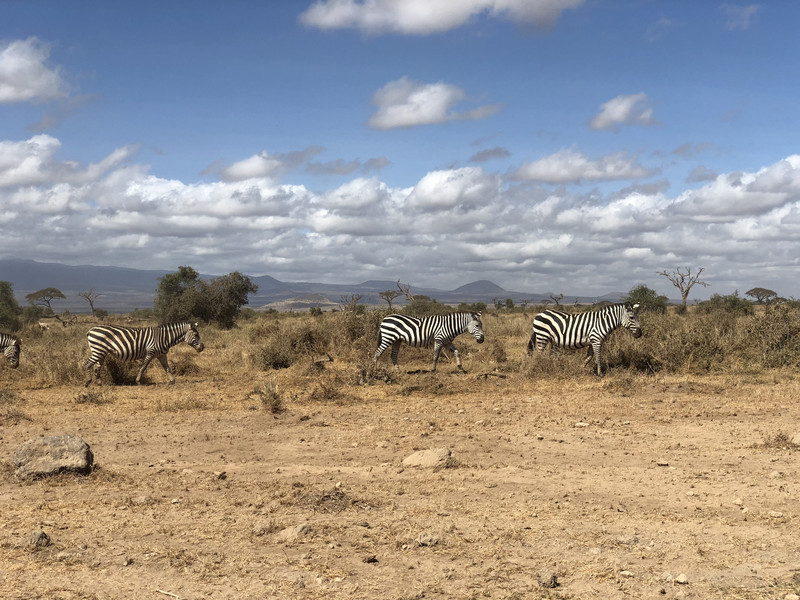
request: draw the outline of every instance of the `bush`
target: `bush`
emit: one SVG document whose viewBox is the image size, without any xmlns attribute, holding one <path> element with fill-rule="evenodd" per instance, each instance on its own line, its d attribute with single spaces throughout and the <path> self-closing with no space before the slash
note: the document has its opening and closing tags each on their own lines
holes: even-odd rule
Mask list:
<svg viewBox="0 0 800 600">
<path fill-rule="evenodd" d="M 710 299 L 699 303 L 696 309 L 702 314 L 709 314 L 718 311 L 741 315 L 750 315 L 754 314 L 753 304 L 746 299 L 739 297 L 738 290 L 731 294 L 724 296 L 715 293 Z"/>
</svg>

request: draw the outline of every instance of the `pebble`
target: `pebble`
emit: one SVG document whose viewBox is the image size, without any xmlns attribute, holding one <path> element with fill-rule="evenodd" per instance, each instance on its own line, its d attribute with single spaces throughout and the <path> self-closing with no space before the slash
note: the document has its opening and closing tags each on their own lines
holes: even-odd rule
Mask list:
<svg viewBox="0 0 800 600">
<path fill-rule="evenodd" d="M 684 585 L 688 584 L 688 578 L 685 573 L 681 573 L 674 579 L 675 583 L 679 584 Z"/>
</svg>

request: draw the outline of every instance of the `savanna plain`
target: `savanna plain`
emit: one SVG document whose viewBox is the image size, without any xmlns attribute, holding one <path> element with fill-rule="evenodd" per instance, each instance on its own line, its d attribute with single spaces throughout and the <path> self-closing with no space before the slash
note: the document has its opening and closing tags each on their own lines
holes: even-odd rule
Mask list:
<svg viewBox="0 0 800 600">
<path fill-rule="evenodd" d="M 228 330 L 200 326 L 206 350 L 199 354 L 184 344 L 169 352 L 177 382 L 172 386 L 158 364 L 151 364 L 141 386 L 132 385 L 137 366 L 112 362 L 101 374 L 102 385 L 84 388 L 88 315 L 73 326 L 20 332 L 23 353 L 17 371 L 0 364 L 0 598 L 54 600 L 215 598 L 560 599 L 674 598 L 781 599 L 800 593 L 800 455 L 791 439 L 800 431 L 798 311 L 778 307 L 749 314 L 641 314 L 642 339 L 617 330 L 604 348 L 605 378 L 592 374 L 582 352 L 525 353 L 534 312 L 491 312 L 482 316 L 487 341 L 479 346 L 467 333 L 456 339 L 467 372 L 457 372 L 453 355 L 441 358 L 437 373 L 430 373 L 432 350 L 403 347 L 397 372 L 386 353 L 376 367 L 372 363 L 381 311 L 257 315 Z M 60 475 L 28 482 L 14 477 L 13 451 L 29 438 L 75 433 L 91 445 L 96 467 L 90 475 Z M 448 448 L 450 457 L 434 467 L 408 466 L 402 461 L 419 450 Z M 32 531 L 45 530 L 52 543 L 44 548 L 29 544 Z"/>
</svg>

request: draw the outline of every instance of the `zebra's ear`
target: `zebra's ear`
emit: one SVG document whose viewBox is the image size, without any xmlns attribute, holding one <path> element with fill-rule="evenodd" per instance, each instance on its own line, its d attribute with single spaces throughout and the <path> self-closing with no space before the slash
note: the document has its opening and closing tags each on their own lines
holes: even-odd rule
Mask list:
<svg viewBox="0 0 800 600">
<path fill-rule="evenodd" d="M 631 310 L 634 312 L 638 312 L 640 305 L 641 304 L 637 303 L 631 306 Z"/>
<path fill-rule="evenodd" d="M 191 325 L 191 326 L 193 329 L 197 329 L 199 324 L 200 323 L 196 322 Z"/>
</svg>

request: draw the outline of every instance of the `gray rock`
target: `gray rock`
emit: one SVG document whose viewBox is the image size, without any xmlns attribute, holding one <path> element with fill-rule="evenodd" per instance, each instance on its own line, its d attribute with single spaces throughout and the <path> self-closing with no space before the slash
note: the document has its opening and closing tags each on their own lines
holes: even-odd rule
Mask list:
<svg viewBox="0 0 800 600">
<path fill-rule="evenodd" d="M 46 547 L 50 545 L 51 541 L 49 535 L 45 532 L 41 530 L 36 530 L 31 533 L 29 540 L 29 545 L 36 547 Z"/>
<path fill-rule="evenodd" d="M 87 474 L 91 472 L 93 465 L 93 454 L 88 444 L 79 437 L 71 434 L 61 436 L 44 436 L 28 440 L 18 447 L 13 456 L 12 462 L 15 469 L 15 476 L 20 479 L 37 478 L 67 472 L 82 474 Z"/>
</svg>

